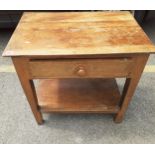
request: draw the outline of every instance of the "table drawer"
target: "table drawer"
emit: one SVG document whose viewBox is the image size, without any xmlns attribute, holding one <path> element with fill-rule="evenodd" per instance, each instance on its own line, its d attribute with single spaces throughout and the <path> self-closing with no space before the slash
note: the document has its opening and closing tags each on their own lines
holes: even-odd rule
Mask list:
<svg viewBox="0 0 155 155">
<path fill-rule="evenodd" d="M 38 59 L 33 60 L 33 59 L 29 61 L 29 63 L 30 73 L 33 78 L 80 78 L 78 77 L 85 78 L 92 78 L 97 77 L 95 78 L 106 77 L 120 77 L 129 76 L 133 65 L 133 61 L 132 58 L 106 58 L 104 59 L 59 59 L 61 60 L 53 59 L 42 59 L 36 60 Z"/>
</svg>

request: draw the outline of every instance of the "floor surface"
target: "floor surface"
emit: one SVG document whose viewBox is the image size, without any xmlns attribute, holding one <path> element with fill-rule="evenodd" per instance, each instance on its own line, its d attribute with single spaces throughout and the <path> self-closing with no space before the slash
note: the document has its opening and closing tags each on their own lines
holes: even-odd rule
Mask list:
<svg viewBox="0 0 155 155">
<path fill-rule="evenodd" d="M 120 124 L 115 124 L 112 119 L 112 115 L 94 114 L 49 114 L 51 115 L 44 114 L 44 119 L 46 120 L 44 125 L 38 126 L 34 119 L 25 96 L 23 92 L 16 74 L 13 70 L 9 70 L 7 66 L 13 65 L 10 58 L 3 58 L 0 56 L 0 143 L 155 143 L 155 70 L 151 69 L 149 72 L 147 68 L 143 74 L 130 105 L 126 114 L 124 121 Z M 145 31 L 149 36 L 151 40 L 155 43 L 155 21 L 153 17 L 149 16 L 146 23 L 142 24 Z M 5 47 L 10 37 L 12 30 L 0 30 L 0 55 Z M 155 56 L 151 55 L 147 64 L 149 69 L 150 65 L 153 69 L 155 66 Z M 123 85 L 123 80 L 118 80 L 118 83 L 121 89 Z"/>
</svg>

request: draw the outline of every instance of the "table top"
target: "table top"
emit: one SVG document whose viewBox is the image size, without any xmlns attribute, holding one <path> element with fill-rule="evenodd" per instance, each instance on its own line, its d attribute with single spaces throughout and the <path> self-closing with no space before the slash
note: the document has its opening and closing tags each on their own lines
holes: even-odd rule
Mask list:
<svg viewBox="0 0 155 155">
<path fill-rule="evenodd" d="M 36 56 L 49 55 L 51 56 L 78 55 L 117 54 L 140 53 L 155 53 L 155 48 L 147 36 L 142 29 L 137 23 L 132 15 L 128 11 L 112 12 L 106 12 L 100 11 L 98 12 L 46 12 L 25 12 L 22 17 L 7 46 L 2 56 Z"/>
</svg>

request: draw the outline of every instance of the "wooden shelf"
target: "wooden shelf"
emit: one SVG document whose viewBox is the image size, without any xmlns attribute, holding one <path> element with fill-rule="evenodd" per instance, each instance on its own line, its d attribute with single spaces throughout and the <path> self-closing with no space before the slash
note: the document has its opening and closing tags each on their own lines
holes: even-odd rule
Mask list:
<svg viewBox="0 0 155 155">
<path fill-rule="evenodd" d="M 39 80 L 39 82 L 37 86 L 36 85 L 36 90 L 38 98 L 39 105 L 42 111 L 45 112 L 66 112 L 93 113 L 117 113 L 119 109 L 118 103 L 119 103 L 120 98 L 120 94 L 115 79 L 54 79 L 52 80 Z"/>
</svg>

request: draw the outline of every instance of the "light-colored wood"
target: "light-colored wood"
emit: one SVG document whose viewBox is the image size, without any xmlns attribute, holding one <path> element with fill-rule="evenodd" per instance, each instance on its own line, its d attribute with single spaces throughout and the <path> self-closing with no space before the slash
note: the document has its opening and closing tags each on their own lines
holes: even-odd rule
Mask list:
<svg viewBox="0 0 155 155">
<path fill-rule="evenodd" d="M 30 73 L 33 79 L 34 78 L 82 78 L 91 78 L 120 77 L 130 77 L 131 71 L 133 67 L 134 63 L 134 62 L 133 58 L 107 58 L 103 59 L 66 59 L 52 60 L 48 59 L 42 60 L 34 60 L 32 59 L 29 63 Z"/>
<path fill-rule="evenodd" d="M 67 13 L 55 13 L 29 12 L 24 14 L 8 44 L 2 56 L 20 56 L 47 55 L 51 56 L 78 55 L 95 55 L 116 54 L 139 53 L 151 53 L 155 52 L 155 48 L 144 32 L 129 12 L 113 12 L 109 13 L 105 12 L 87 12 L 83 13 L 79 12 Z"/>
<path fill-rule="evenodd" d="M 82 112 L 91 113 L 117 113 L 119 109 L 118 103 L 119 103 L 120 98 L 120 94 L 115 80 L 113 79 L 63 79 L 59 80 L 55 79 L 56 80 L 39 80 L 39 83 L 36 90 L 40 107 L 43 112 L 67 112 L 84 113 Z"/>
<path fill-rule="evenodd" d="M 115 119 L 114 119 L 116 123 L 118 123 L 122 122 L 124 116 L 129 104 L 132 97 L 134 93 L 140 79 L 142 73 L 144 69 L 146 63 L 148 59 L 149 55 L 139 55 L 137 58 L 137 62 L 136 62 L 132 72 L 133 72 L 132 74 L 132 78 L 127 78 L 125 83 L 123 92 L 120 102 L 121 106 L 120 110 L 116 115 Z"/>
<path fill-rule="evenodd" d="M 155 48 L 144 32 L 129 12 L 91 12 L 55 13 L 29 12 L 24 14 L 18 25 L 5 50 L 2 56 L 11 56 L 20 80 L 34 115 L 39 125 L 43 122 L 42 116 L 40 110 L 47 112 L 90 112 L 94 113 L 98 112 L 107 113 L 116 113 L 115 122 L 121 122 L 123 118 L 137 85 L 149 55 L 151 53 L 155 53 Z M 114 78 L 117 77 L 125 77 L 126 79 L 124 89 L 121 98 L 115 81 L 114 79 L 108 79 L 104 80 L 100 78 Z M 32 79 L 41 79 L 43 78 L 59 78 L 59 80 L 41 80 L 41 82 L 37 88 L 37 95 Z"/>
<path fill-rule="evenodd" d="M 48 12 L 26 12 L 22 18 L 20 22 L 38 22 L 47 23 L 60 22 L 64 23 L 65 22 L 69 23 L 76 22 L 80 23 L 81 22 L 98 22 L 107 21 L 111 22 L 111 21 L 115 21 L 117 25 L 122 23 L 117 22 L 119 21 L 122 21 L 129 22 L 129 23 L 133 25 L 137 25 L 136 22 L 132 22 L 133 18 L 128 11 L 123 11 L 111 12 L 107 11 L 101 12 L 103 11 L 92 12 L 89 11 L 85 12 L 52 12 L 54 13 Z M 104 17 L 100 16 L 103 15 L 104 15 Z M 112 24 L 114 23 L 110 23 Z M 127 20 L 128 18 L 128 21 Z"/>
<path fill-rule="evenodd" d="M 87 72 L 85 67 L 81 66 L 79 66 L 76 71 L 76 72 L 74 73 L 80 77 L 82 77 L 86 76 L 87 73 L 85 72 Z"/>
<path fill-rule="evenodd" d="M 29 77 L 28 68 L 27 70 L 28 64 L 27 66 L 28 60 L 29 59 L 25 58 L 13 57 L 12 59 L 16 70 L 20 81 L 23 89 L 24 91 L 31 108 L 32 111 L 38 124 L 42 124 L 43 122 L 42 116 L 38 106 L 38 103 L 36 95 L 35 88 L 33 82 Z"/>
</svg>

